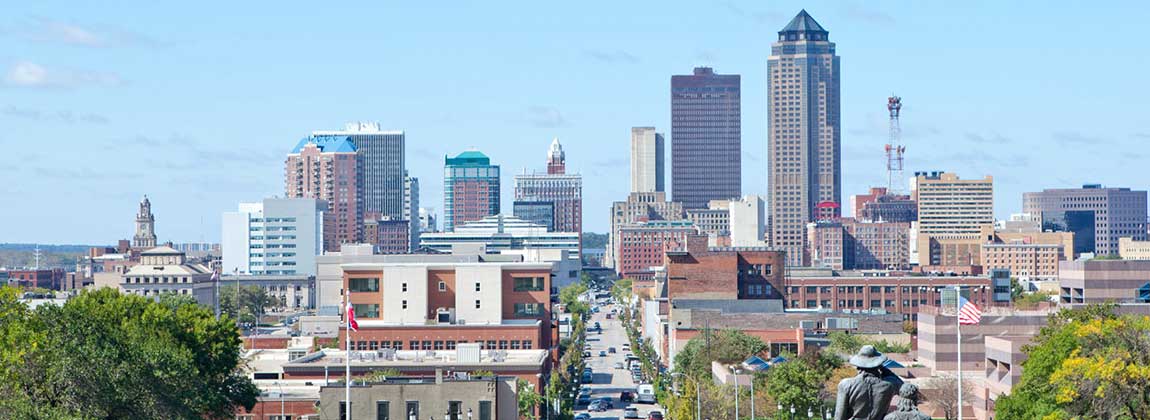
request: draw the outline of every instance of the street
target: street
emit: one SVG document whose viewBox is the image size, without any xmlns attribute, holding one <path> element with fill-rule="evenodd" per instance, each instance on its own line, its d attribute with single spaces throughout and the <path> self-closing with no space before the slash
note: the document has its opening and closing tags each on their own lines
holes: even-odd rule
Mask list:
<svg viewBox="0 0 1150 420">
<path fill-rule="evenodd" d="M 590 347 L 591 357 L 587 358 L 587 366 L 592 368 L 594 372 L 593 380 L 589 387 L 592 391 L 592 400 L 609 397 L 614 408 L 604 412 L 590 413 L 592 419 L 623 419 L 625 407 L 635 407 L 638 411 L 639 418 L 646 419 L 649 412 L 657 410 L 666 413 L 658 404 L 643 404 L 635 402 L 621 402 L 619 398 L 622 391 L 636 392 L 637 385 L 632 379 L 630 371 L 627 367 L 626 355 L 632 352 L 624 349 L 624 344 L 629 344 L 624 327 L 616 315 L 607 320 L 606 314 L 610 313 L 612 305 L 601 305 L 599 313 L 593 313 L 588 323 L 586 342 Z M 587 413 L 587 405 L 578 405 L 575 413 Z M 617 350 L 601 358 L 600 351 L 606 351 L 612 346 Z M 592 328 L 596 321 L 602 325 L 602 334 Z M 615 363 L 623 363 L 624 369 L 615 368 Z"/>
</svg>

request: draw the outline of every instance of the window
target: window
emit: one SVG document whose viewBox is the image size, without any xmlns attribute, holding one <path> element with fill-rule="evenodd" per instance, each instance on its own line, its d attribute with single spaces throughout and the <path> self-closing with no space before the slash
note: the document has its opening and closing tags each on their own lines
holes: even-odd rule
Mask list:
<svg viewBox="0 0 1150 420">
<path fill-rule="evenodd" d="M 479 401 L 479 420 L 492 420 L 492 401 Z"/>
<path fill-rule="evenodd" d="M 428 340 L 424 340 L 426 341 L 422 341 L 422 350 L 432 350 L 432 341 Z"/>
<path fill-rule="evenodd" d="M 808 300 L 806 300 L 805 305 L 806 308 L 812 308 L 816 307 L 816 301 L 812 299 Z"/>
<path fill-rule="evenodd" d="M 475 299 L 475 308 L 477 309 L 481 309 L 481 301 L 477 299 L 476 301 Z"/>
<path fill-rule="evenodd" d="M 533 349 L 533 342 L 530 340 L 524 340 L 523 343 L 523 349 Z"/>
<path fill-rule="evenodd" d="M 446 283 L 442 281 L 441 280 L 438 284 L 438 289 L 440 292 L 444 292 L 447 290 Z"/>
<path fill-rule="evenodd" d="M 419 401 L 406 401 L 405 411 L 408 419 L 419 419 Z"/>
<path fill-rule="evenodd" d="M 339 406 L 339 419 L 342 420 L 347 420 L 347 402 L 345 401 L 340 401 Z"/>
<path fill-rule="evenodd" d="M 533 291 L 542 291 L 544 283 L 543 278 L 539 277 L 517 277 L 513 279 L 514 281 L 514 291 L 518 292 Z"/>
<path fill-rule="evenodd" d="M 498 349 L 503 350 L 507 350 L 508 348 L 508 344 L 509 344 L 507 340 L 500 340 L 498 345 Z"/>
<path fill-rule="evenodd" d="M 535 316 L 540 314 L 540 303 L 517 303 L 514 305 L 515 315 L 518 316 Z"/>
<path fill-rule="evenodd" d="M 403 292 L 407 292 L 408 290 L 408 286 L 406 282 L 404 282 L 403 284 L 402 282 L 402 287 L 401 291 Z"/>
<path fill-rule="evenodd" d="M 420 348 L 420 342 L 418 341 L 413 340 L 409 342 L 410 347 L 408 348 L 411 350 L 419 350 Z"/>
<path fill-rule="evenodd" d="M 497 349 L 496 341 L 494 340 L 487 340 L 484 349 L 490 350 Z"/>
<path fill-rule="evenodd" d="M 379 278 L 349 278 L 349 288 L 351 292 L 379 292 Z"/>
<path fill-rule="evenodd" d="M 292 420 L 292 416 L 290 415 L 268 415 L 267 419 L 270 420 Z"/>
<path fill-rule="evenodd" d="M 401 302 L 402 306 L 402 310 L 403 308 L 404 310 L 408 309 L 408 302 L 407 300 L 402 300 Z"/>
<path fill-rule="evenodd" d="M 476 282 L 475 285 L 475 292 L 480 292 L 481 290 L 481 284 L 480 282 Z"/>
<path fill-rule="evenodd" d="M 1150 283 L 1147 283 L 1138 289 L 1137 294 L 1137 303 L 1150 303 Z"/>
<path fill-rule="evenodd" d="M 357 317 L 368 318 L 379 318 L 379 304 L 353 304 L 353 308 L 357 316 Z"/>
<path fill-rule="evenodd" d="M 444 341 L 440 340 L 436 340 L 433 345 L 434 350 L 444 350 L 445 346 Z"/>
<path fill-rule="evenodd" d="M 518 340 L 512 340 L 510 345 L 511 349 L 516 350 L 517 350 L 521 349 L 520 344 L 521 346 L 521 342 Z"/>
<path fill-rule="evenodd" d="M 450 420 L 461 420 L 462 411 L 461 402 L 459 401 L 449 401 L 449 405 L 448 412 Z"/>
<path fill-rule="evenodd" d="M 817 291 L 817 287 L 813 286 L 807 286 L 806 289 L 806 293 L 816 293 Z"/>
<path fill-rule="evenodd" d="M 870 288 L 870 292 L 873 293 L 880 293 L 881 289 L 881 287 L 879 286 L 871 286 Z"/>
</svg>

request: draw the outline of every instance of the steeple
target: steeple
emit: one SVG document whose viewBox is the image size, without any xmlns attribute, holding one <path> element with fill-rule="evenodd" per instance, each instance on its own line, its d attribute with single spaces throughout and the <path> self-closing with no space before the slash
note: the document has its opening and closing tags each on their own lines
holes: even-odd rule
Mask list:
<svg viewBox="0 0 1150 420">
<path fill-rule="evenodd" d="M 803 8 L 779 33 L 779 41 L 827 41 L 828 32 L 820 25 Z"/>
<path fill-rule="evenodd" d="M 154 230 L 154 217 L 151 211 L 151 205 L 146 195 L 140 203 L 136 221 L 136 232 L 133 238 L 132 246 L 135 248 L 152 248 L 156 246 L 157 240 Z"/>
<path fill-rule="evenodd" d="M 557 137 L 552 140 L 552 142 L 549 149 L 547 162 L 548 174 L 565 174 L 565 153 Z"/>
</svg>

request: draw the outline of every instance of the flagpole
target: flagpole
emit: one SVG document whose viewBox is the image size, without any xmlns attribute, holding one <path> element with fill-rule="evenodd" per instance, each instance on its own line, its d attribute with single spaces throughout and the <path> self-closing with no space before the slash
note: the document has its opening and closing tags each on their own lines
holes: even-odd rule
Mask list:
<svg viewBox="0 0 1150 420">
<path fill-rule="evenodd" d="M 345 419 L 352 420 L 351 409 L 350 393 L 351 381 L 350 370 L 351 348 L 350 338 L 351 324 L 350 312 L 348 309 L 350 302 L 348 294 L 345 292 L 345 316 L 346 320 L 345 325 L 345 357 L 345 371 L 346 375 L 345 386 Z"/>
<path fill-rule="evenodd" d="M 963 394 L 962 390 L 963 386 L 962 359 L 962 350 L 961 348 L 962 342 L 960 314 L 961 308 L 960 303 L 962 298 L 961 293 L 961 286 L 955 286 L 956 294 L 956 325 L 957 363 L 957 372 L 958 376 L 957 389 L 957 419 L 962 420 L 962 416 Z"/>
</svg>

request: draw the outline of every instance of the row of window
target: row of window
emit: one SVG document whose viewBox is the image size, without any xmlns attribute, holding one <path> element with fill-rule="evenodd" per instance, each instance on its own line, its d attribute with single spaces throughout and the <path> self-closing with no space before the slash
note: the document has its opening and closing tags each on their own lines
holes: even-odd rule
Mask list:
<svg viewBox="0 0 1150 420">
<path fill-rule="evenodd" d="M 376 401 L 375 420 L 403 420 L 420 419 L 420 401 L 405 401 L 401 412 L 393 413 L 399 406 L 392 408 L 390 401 L 382 400 Z M 463 420 L 465 416 L 461 401 L 449 401 L 447 413 L 442 417 L 446 420 Z M 478 420 L 493 420 L 493 401 L 478 401 Z M 347 412 L 345 402 L 341 400 L 339 411 L 339 420 L 346 420 Z M 472 413 L 468 408 L 466 416 L 466 420 L 473 420 Z M 429 418 L 437 419 L 437 415 L 433 415 Z"/>
<path fill-rule="evenodd" d="M 458 344 L 468 343 L 468 340 L 412 340 L 408 342 L 408 347 L 404 349 L 404 342 L 399 340 L 390 341 L 386 340 L 380 341 L 375 340 L 369 341 L 351 341 L 351 348 L 355 351 L 372 351 L 389 348 L 396 350 L 455 350 Z M 533 340 L 480 340 L 475 342 L 481 344 L 482 348 L 490 350 L 517 350 L 522 349 L 526 350 L 533 349 Z"/>
</svg>

